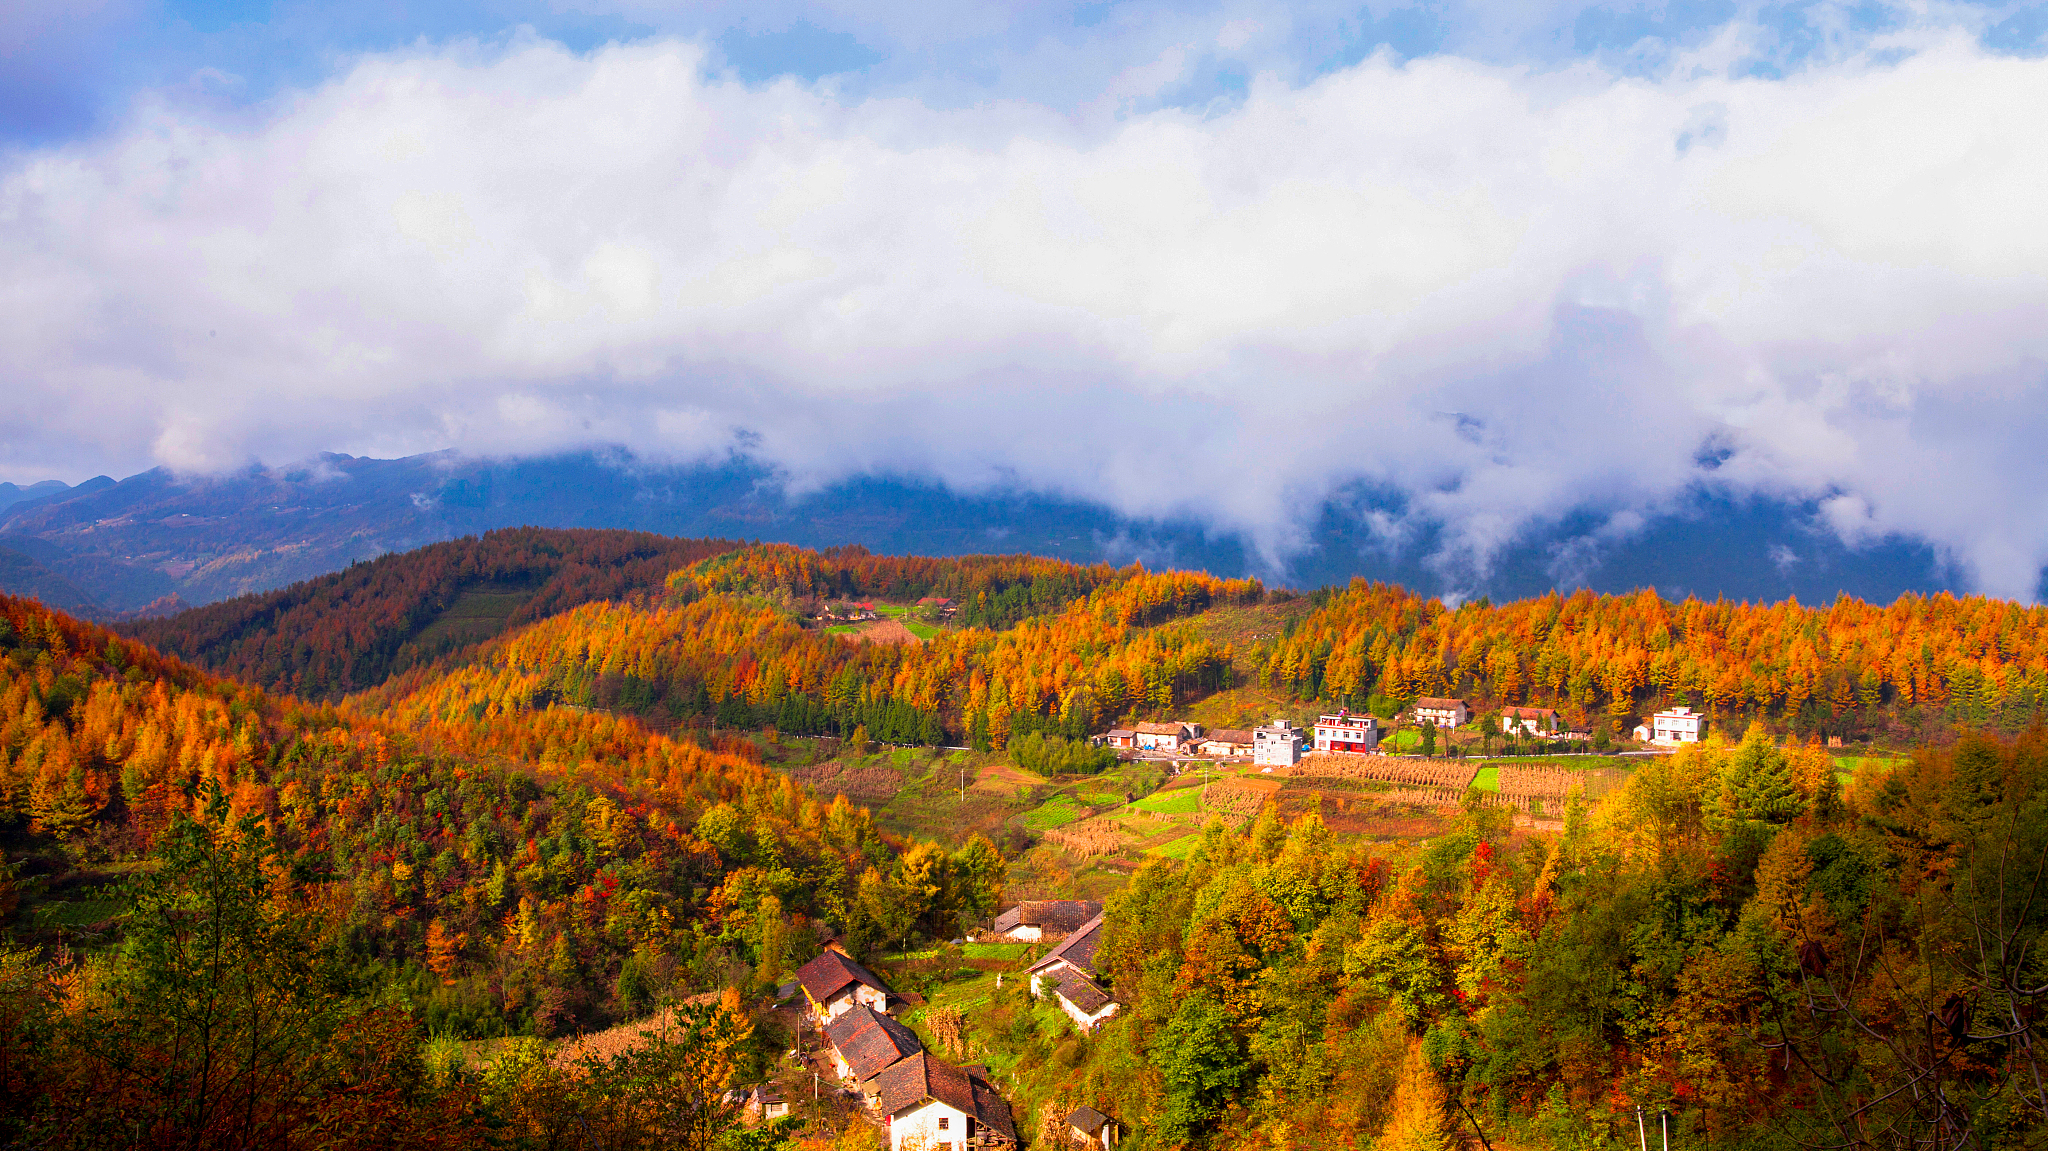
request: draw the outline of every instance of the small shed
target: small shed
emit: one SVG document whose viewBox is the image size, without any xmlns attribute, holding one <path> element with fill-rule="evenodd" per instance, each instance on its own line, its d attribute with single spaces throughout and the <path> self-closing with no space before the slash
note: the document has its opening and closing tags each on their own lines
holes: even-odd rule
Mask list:
<svg viewBox="0 0 2048 1151">
<path fill-rule="evenodd" d="M 789 1107 L 781 1088 L 772 1082 L 765 1082 L 755 1087 L 749 1094 L 746 1109 L 751 1116 L 763 1122 L 770 1122 L 788 1116 Z"/>
<path fill-rule="evenodd" d="M 1117 1141 L 1117 1123 L 1094 1108 L 1083 1106 L 1072 1112 L 1066 1119 L 1070 1141 L 1091 1146 L 1099 1146 L 1106 1149 L 1115 1146 Z"/>
</svg>

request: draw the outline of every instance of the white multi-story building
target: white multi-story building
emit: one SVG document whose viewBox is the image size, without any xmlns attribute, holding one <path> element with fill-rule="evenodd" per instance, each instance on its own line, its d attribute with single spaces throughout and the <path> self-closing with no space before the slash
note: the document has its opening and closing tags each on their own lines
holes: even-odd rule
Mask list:
<svg viewBox="0 0 2048 1151">
<path fill-rule="evenodd" d="M 1316 752 L 1335 753 L 1368 753 L 1375 750 L 1380 738 L 1377 718 L 1370 715 L 1356 716 L 1349 714 L 1347 709 L 1336 714 L 1320 716 L 1313 729 L 1313 745 Z"/>
<path fill-rule="evenodd" d="M 1300 761 L 1305 736 L 1302 730 L 1294 727 L 1285 718 L 1276 718 L 1271 725 L 1256 728 L 1253 732 L 1253 759 L 1256 766 L 1290 766 Z"/>
<path fill-rule="evenodd" d="M 1676 707 L 1668 711 L 1656 713 L 1652 718 L 1651 731 L 1651 741 L 1660 744 L 1676 744 L 1700 741 L 1705 729 L 1705 717 L 1687 707 Z"/>
</svg>

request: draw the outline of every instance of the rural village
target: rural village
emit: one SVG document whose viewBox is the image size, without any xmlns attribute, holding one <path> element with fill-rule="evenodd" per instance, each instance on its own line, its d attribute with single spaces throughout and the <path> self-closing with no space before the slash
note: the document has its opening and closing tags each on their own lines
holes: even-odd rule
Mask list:
<svg viewBox="0 0 2048 1151">
<path fill-rule="evenodd" d="M 905 1019 L 930 1025 L 923 994 L 900 993 L 834 936 L 778 990 L 774 1001 L 799 1045 L 789 1053 L 794 1066 L 809 1076 L 811 1096 L 846 1100 L 848 1118 L 877 1127 L 891 1151 L 955 1151 L 1040 1145 L 1047 1134 L 1077 1151 L 1118 1146 L 1121 1122 L 1101 1107 L 1081 1105 L 1044 1117 L 1037 1141 L 1024 1134 L 987 1064 L 944 1058 Z M 1443 733 L 1444 756 L 1396 752 L 1382 717 L 1339 709 L 1301 727 L 1282 716 L 1252 729 L 1214 728 L 1193 721 L 1140 722 L 1090 736 L 1089 744 L 1113 750 L 1121 763 L 1166 762 L 1175 777 L 1200 770 L 1213 775 L 1194 791 L 1203 812 L 1248 816 L 1275 791 L 1269 777 L 1369 781 L 1382 801 L 1448 810 L 1465 800 L 1483 766 L 1461 763 L 1452 752 L 1452 733 L 1476 740 L 1478 728 L 1542 748 L 1588 744 L 1587 733 L 1565 729 L 1555 709 L 1511 706 L 1487 716 L 1473 711 L 1465 699 L 1421 697 L 1396 717 L 1414 748 L 1435 751 L 1437 743 L 1416 733 Z M 1021 957 L 980 963 L 995 970 L 993 989 L 1015 980 L 1034 1001 L 1057 1010 L 1078 1037 L 1088 1037 L 1123 1006 L 1093 965 L 1103 928 L 1104 903 L 1093 899 L 1035 898 L 1018 901 L 950 946 Z M 1490 800 L 1513 809 L 1517 824 L 1555 831 L 1565 802 L 1602 777 L 1537 765 L 1525 768 L 1489 766 Z M 1682 705 L 1653 715 L 1633 732 L 1643 750 L 1616 754 L 1663 755 L 1705 737 L 1705 718 Z M 789 1115 L 802 1082 L 784 1077 L 740 1092 L 753 1122 L 773 1121 Z M 1084 832 L 1045 828 L 1047 840 L 1091 856 Z M 854 605 L 826 617 L 847 622 L 880 619 L 872 605 Z"/>
</svg>

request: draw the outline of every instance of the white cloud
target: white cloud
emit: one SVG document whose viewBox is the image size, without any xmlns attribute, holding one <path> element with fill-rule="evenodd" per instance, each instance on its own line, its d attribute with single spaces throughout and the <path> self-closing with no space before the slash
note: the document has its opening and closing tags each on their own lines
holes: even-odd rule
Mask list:
<svg viewBox="0 0 2048 1151">
<path fill-rule="evenodd" d="M 1074 116 L 1021 100 L 949 108 L 792 82 L 752 88 L 716 77 L 688 41 L 615 46 L 580 56 L 539 40 L 369 58 L 326 85 L 237 117 L 160 104 L 108 138 L 18 156 L 0 183 L 0 421 L 116 459 L 206 468 L 334 450 L 524 452 L 602 441 L 686 457 L 716 450 L 738 432 L 804 483 L 867 469 L 927 472 L 964 487 L 1017 481 L 1151 515 L 1194 515 L 1280 555 L 1303 539 L 1301 515 L 1351 480 L 1404 492 L 1413 516 L 1444 525 L 1446 569 L 1475 573 L 1529 525 L 1591 508 L 1621 532 L 1701 479 L 1693 455 L 1710 435 L 1733 450 L 1713 478 L 1738 490 L 1830 501 L 1826 519 L 1852 541 L 1898 531 L 1927 536 L 1996 592 L 2030 597 L 2048 542 L 2041 378 L 2048 349 L 2048 227 L 2031 208 L 2048 188 L 2048 151 L 2027 112 L 2048 105 L 2048 62 L 1991 57 L 1958 33 L 1895 41 L 1779 79 L 1731 78 L 1702 55 L 1645 80 L 1581 64 L 1549 71 L 1453 59 L 1371 60 L 1302 85 L 1263 77 L 1229 108 Z"/>
</svg>

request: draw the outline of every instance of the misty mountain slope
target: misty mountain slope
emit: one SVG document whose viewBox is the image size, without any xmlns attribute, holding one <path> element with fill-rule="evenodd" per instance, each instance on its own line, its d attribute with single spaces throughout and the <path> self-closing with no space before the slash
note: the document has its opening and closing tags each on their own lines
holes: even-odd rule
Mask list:
<svg viewBox="0 0 2048 1151">
<path fill-rule="evenodd" d="M 1299 550 L 1274 560 L 1196 522 L 1132 519 L 1099 505 L 1021 491 L 969 495 L 906 477 L 862 476 L 794 496 L 769 469 L 739 457 L 715 465 L 655 466 L 622 454 L 586 453 L 489 461 L 443 453 L 387 461 L 330 455 L 304 466 L 182 478 L 158 468 L 115 483 L 96 481 L 0 510 L 0 543 L 27 554 L 113 611 L 133 609 L 173 592 L 196 604 L 284 586 L 372 557 L 499 528 L 523 525 L 631 529 L 684 537 L 750 538 L 819 548 L 856 542 L 881 553 L 937 555 L 1024 552 L 1085 563 L 1142 561 L 1302 586 L 1341 584 L 1356 576 L 1397 582 L 1432 595 L 1513 597 L 1581 586 L 1611 592 L 1652 584 L 1673 595 L 1823 602 L 1842 592 L 1882 601 L 1908 591 L 1964 590 L 1929 547 L 1897 538 L 1854 551 L 1817 525 L 1816 508 L 1800 504 L 1729 500 L 1705 490 L 1630 537 L 1603 535 L 1600 517 L 1583 513 L 1511 541 L 1483 563 L 1439 558 L 1443 541 L 1425 526 L 1393 539 L 1370 526 L 1389 517 L 1407 523 L 1399 497 L 1366 491 L 1347 491 L 1320 508 Z"/>
<path fill-rule="evenodd" d="M 104 613 L 102 607 L 70 580 L 46 568 L 32 557 L 12 548 L 0 547 L 0 593 L 38 600 L 49 607 L 80 618 L 93 619 Z"/>
<path fill-rule="evenodd" d="M 265 594 L 251 594 L 121 629 L 161 651 L 269 690 L 328 700 L 381 683 L 391 675 L 489 639 L 506 629 L 589 602 L 660 588 L 669 573 L 736 546 L 732 541 L 673 539 L 633 531 L 508 529 L 389 555 Z"/>
</svg>

